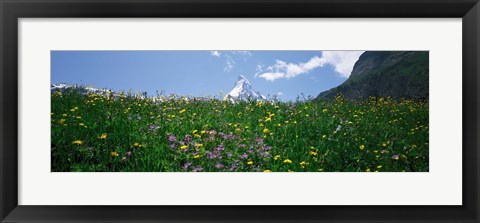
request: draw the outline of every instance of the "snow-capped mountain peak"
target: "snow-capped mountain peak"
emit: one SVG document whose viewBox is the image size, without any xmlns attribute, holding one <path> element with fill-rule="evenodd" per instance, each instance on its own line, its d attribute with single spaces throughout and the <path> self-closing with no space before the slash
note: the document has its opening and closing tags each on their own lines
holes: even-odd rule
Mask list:
<svg viewBox="0 0 480 223">
<path fill-rule="evenodd" d="M 240 75 L 237 80 L 235 84 L 233 89 L 224 97 L 228 99 L 233 102 L 236 100 L 266 100 L 267 98 L 259 93 L 252 90 L 252 87 L 249 81 L 242 75 Z"/>
</svg>

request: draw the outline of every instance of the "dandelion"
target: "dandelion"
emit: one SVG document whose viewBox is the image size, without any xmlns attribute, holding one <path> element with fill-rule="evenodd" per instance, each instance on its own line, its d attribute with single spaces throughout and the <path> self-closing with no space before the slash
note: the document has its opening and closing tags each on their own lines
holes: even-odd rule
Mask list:
<svg viewBox="0 0 480 223">
<path fill-rule="evenodd" d="M 392 158 L 394 160 L 398 160 L 399 159 L 399 155 L 393 155 Z"/>
<path fill-rule="evenodd" d="M 362 150 L 366 147 L 364 145 L 360 145 L 359 148 L 361 150 Z"/>
<path fill-rule="evenodd" d="M 101 134 L 99 138 L 102 139 L 106 139 L 107 138 L 107 134 L 106 133 L 102 133 L 104 134 Z"/>
<path fill-rule="evenodd" d="M 71 143 L 78 145 L 80 145 L 84 143 L 80 140 L 76 140 Z"/>
<path fill-rule="evenodd" d="M 291 163 L 293 162 L 289 159 L 286 159 L 282 162 L 287 163 Z"/>
<path fill-rule="evenodd" d="M 114 151 L 115 152 L 111 152 L 110 155 L 111 157 L 115 157 L 119 156 L 118 152 Z"/>
</svg>

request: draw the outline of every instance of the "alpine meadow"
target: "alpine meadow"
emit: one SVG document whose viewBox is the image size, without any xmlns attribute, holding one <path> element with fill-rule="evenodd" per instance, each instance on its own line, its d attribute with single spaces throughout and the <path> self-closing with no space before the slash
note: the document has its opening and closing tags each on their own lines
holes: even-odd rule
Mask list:
<svg viewBox="0 0 480 223">
<path fill-rule="evenodd" d="M 156 51 L 152 52 L 132 51 L 111 52 L 95 51 L 52 51 L 51 110 L 51 172 L 429 172 L 429 51 Z"/>
</svg>

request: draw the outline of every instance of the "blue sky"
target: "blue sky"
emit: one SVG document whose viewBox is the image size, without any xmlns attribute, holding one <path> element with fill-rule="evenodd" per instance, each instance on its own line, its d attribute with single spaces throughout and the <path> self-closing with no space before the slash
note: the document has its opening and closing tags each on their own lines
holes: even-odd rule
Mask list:
<svg viewBox="0 0 480 223">
<path fill-rule="evenodd" d="M 337 86 L 345 81 L 349 76 L 354 64 L 363 51 L 51 51 L 51 83 L 83 84 L 97 88 L 107 88 L 118 91 L 146 92 L 150 95 L 155 95 L 157 90 L 181 95 L 202 96 L 222 96 L 228 93 L 233 87 L 239 75 L 245 76 L 250 82 L 254 90 L 264 95 L 277 95 L 280 100 L 295 100 L 297 96 L 303 94 L 315 97 L 321 92 Z"/>
</svg>

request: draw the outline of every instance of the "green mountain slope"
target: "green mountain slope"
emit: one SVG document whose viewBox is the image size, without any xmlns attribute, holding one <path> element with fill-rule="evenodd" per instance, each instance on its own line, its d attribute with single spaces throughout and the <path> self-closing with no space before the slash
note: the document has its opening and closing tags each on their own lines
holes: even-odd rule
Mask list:
<svg viewBox="0 0 480 223">
<path fill-rule="evenodd" d="M 349 99 L 358 99 L 367 98 L 371 96 L 380 97 L 391 97 L 395 99 L 407 98 L 408 99 L 424 99 L 428 100 L 429 92 L 429 51 L 367 51 L 361 55 L 359 59 L 355 64 L 351 74 L 349 78 L 339 86 L 319 94 L 317 99 L 331 100 L 340 94 Z"/>
</svg>

